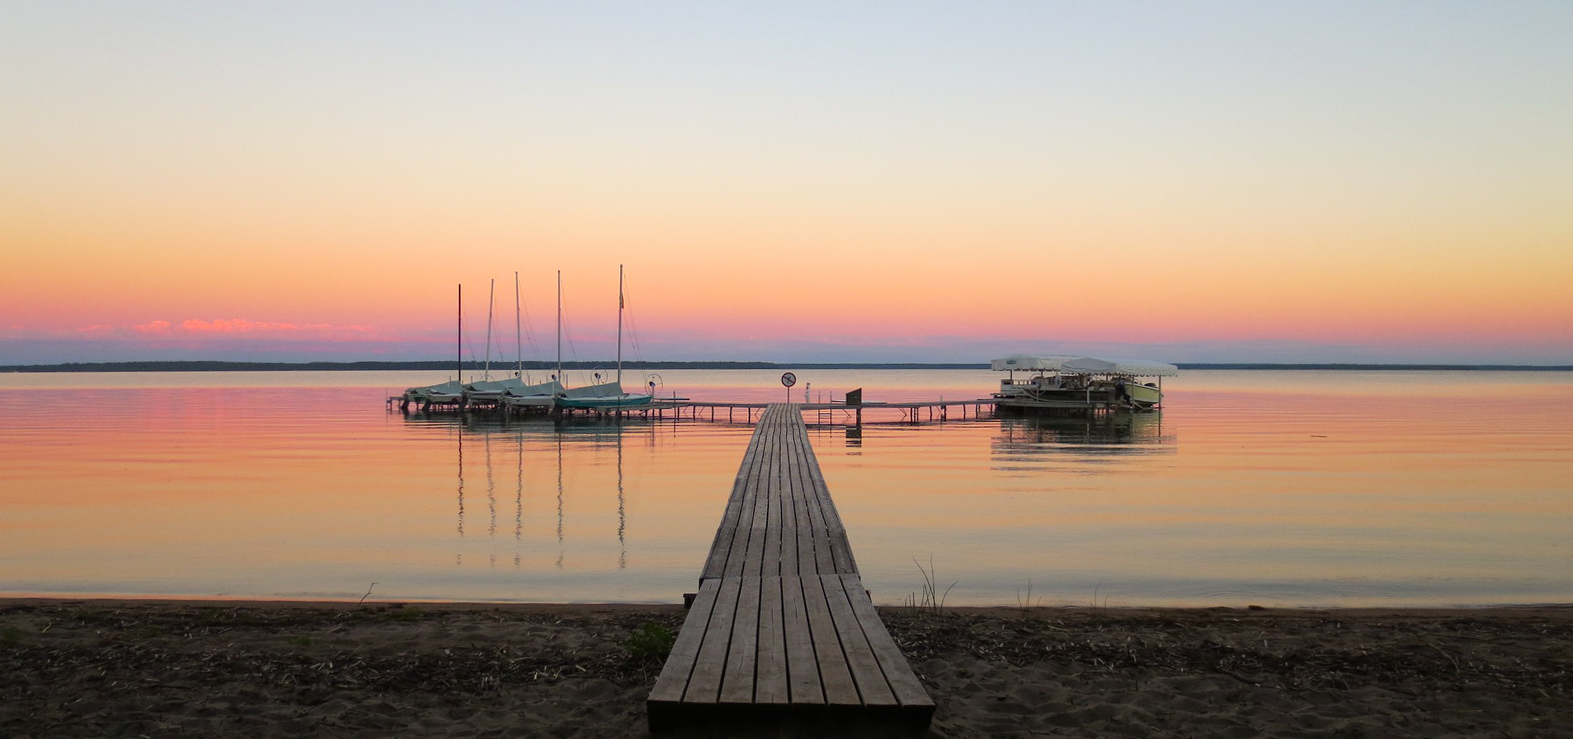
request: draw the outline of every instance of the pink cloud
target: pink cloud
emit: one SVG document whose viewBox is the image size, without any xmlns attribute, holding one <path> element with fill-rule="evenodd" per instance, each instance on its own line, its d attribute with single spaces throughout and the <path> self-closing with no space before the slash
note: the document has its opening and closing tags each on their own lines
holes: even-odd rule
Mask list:
<svg viewBox="0 0 1573 739">
<path fill-rule="evenodd" d="M 138 331 L 148 335 L 248 339 L 278 339 L 320 341 L 349 341 L 388 340 L 396 337 L 388 336 L 374 327 L 359 325 L 338 325 L 326 323 L 310 323 L 302 325 L 288 322 L 259 321 L 242 318 L 224 319 L 186 319 L 176 325 L 166 321 L 156 321 L 136 327 Z"/>
<path fill-rule="evenodd" d="M 194 334 L 287 333 L 298 331 L 299 327 L 294 324 L 273 322 L 259 322 L 246 319 L 218 319 L 211 321 L 196 319 L 189 319 L 182 322 L 181 329 L 183 333 Z"/>
</svg>

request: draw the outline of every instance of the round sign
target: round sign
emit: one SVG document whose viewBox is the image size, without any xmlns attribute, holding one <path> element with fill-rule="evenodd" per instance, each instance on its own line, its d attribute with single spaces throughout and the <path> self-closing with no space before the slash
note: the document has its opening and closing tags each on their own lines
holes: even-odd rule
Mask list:
<svg viewBox="0 0 1573 739">
<path fill-rule="evenodd" d="M 794 373 L 790 372 L 787 372 L 782 375 L 781 381 L 784 386 L 789 388 L 795 385 L 797 379 Z"/>
</svg>

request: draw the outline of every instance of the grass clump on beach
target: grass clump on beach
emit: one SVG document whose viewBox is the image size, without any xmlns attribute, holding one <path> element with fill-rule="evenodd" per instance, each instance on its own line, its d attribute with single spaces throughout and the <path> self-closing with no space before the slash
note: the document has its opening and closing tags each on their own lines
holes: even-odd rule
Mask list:
<svg viewBox="0 0 1573 739">
<path fill-rule="evenodd" d="M 625 642 L 624 646 L 632 656 L 641 661 L 650 662 L 665 662 L 675 642 L 675 636 L 669 628 L 658 623 L 650 622 L 643 625 L 634 631 Z"/>
<path fill-rule="evenodd" d="M 417 621 L 425 616 L 425 611 L 417 606 L 409 605 L 389 611 L 385 616 L 386 620 L 401 622 L 412 622 Z"/>
<path fill-rule="evenodd" d="M 931 554 L 929 568 L 924 568 L 921 562 L 914 558 L 914 562 L 923 577 L 922 592 L 909 594 L 905 604 L 908 607 L 936 614 L 943 612 L 945 601 L 950 591 L 960 581 L 953 581 L 942 593 L 938 588 L 939 582 L 936 568 Z"/>
</svg>

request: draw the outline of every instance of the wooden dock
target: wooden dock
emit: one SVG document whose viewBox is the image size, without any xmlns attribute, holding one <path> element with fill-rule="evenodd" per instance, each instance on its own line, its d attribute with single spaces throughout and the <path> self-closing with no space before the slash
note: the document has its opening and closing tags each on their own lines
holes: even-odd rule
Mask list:
<svg viewBox="0 0 1573 739">
<path fill-rule="evenodd" d="M 825 426 L 837 425 L 864 426 L 866 413 L 869 421 L 911 424 L 951 421 L 953 412 L 957 420 L 979 419 L 993 414 L 996 402 L 992 399 L 966 399 L 960 400 L 874 402 L 851 404 L 837 402 L 793 403 L 798 410 L 812 415 L 814 425 Z M 658 418 L 670 412 L 671 418 L 751 423 L 773 404 L 753 402 L 658 401 L 655 410 Z"/>
<path fill-rule="evenodd" d="M 652 730 L 718 721 L 804 720 L 828 725 L 920 731 L 927 729 L 935 706 L 885 628 L 860 580 L 847 537 L 808 441 L 801 406 L 778 404 L 764 410 L 746 452 L 687 617 L 646 705 Z"/>
</svg>

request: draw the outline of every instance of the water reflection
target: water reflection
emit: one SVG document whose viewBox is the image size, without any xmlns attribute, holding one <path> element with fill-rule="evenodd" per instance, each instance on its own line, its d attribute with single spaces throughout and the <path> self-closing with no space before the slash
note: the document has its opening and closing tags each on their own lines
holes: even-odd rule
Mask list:
<svg viewBox="0 0 1573 739">
<path fill-rule="evenodd" d="M 487 489 L 487 494 L 489 515 L 488 534 L 489 538 L 495 538 L 497 514 L 495 480 L 493 472 L 491 445 L 491 436 L 487 435 L 485 439 L 485 450 Z"/>
<path fill-rule="evenodd" d="M 464 566 L 466 552 L 474 552 L 474 543 L 464 543 L 473 525 L 473 478 L 484 473 L 487 510 L 487 562 L 494 568 L 499 558 L 494 549 L 499 522 L 498 471 L 511 460 L 515 470 L 513 545 L 512 560 L 516 570 L 524 564 L 524 551 L 537 543 L 528 540 L 525 509 L 529 502 L 527 479 L 544 474 L 555 481 L 554 525 L 544 540 L 555 546 L 554 568 L 565 569 L 574 533 L 586 527 L 575 527 L 570 491 L 587 491 L 592 499 L 603 489 L 615 503 L 616 570 L 626 570 L 629 565 L 629 490 L 625 473 L 625 444 L 637 440 L 654 447 L 663 428 L 675 432 L 674 424 L 642 419 L 605 420 L 580 418 L 563 420 L 543 419 L 516 420 L 475 414 L 467 415 L 414 413 L 403 416 L 404 423 L 412 427 L 442 429 L 451 434 L 457 468 L 455 476 L 456 538 L 460 547 L 455 557 L 456 566 Z M 573 478 L 583 475 L 592 476 L 591 485 Z M 481 443 L 480 455 L 476 455 L 472 445 Z"/>
<path fill-rule="evenodd" d="M 1172 454 L 1175 450 L 1175 435 L 1165 433 L 1162 412 L 1145 413 L 1087 414 L 1076 417 L 999 418 L 999 432 L 991 442 L 991 456 L 995 459 L 994 470 L 1031 470 L 1055 456 L 1076 458 L 1080 462 L 1102 458 L 1136 455 Z"/>
<path fill-rule="evenodd" d="M 1115 417 L 1109 425 L 1034 419 L 863 427 L 864 447 L 848 447 L 844 428 L 811 430 L 811 439 L 876 601 L 897 602 L 922 583 L 912 560 L 939 563 L 954 605 L 1014 604 L 1028 583 L 1050 603 L 1087 604 L 1095 589 L 1114 605 L 1420 605 L 1567 602 L 1573 590 L 1568 541 L 1573 512 L 1573 372 L 1192 372 L 1170 389 L 1165 416 Z M 375 581 L 374 600 L 670 601 L 693 587 L 753 428 L 739 423 L 573 423 L 405 418 L 382 409 L 388 392 L 431 379 L 336 373 L 124 373 L 86 377 L 0 376 L 0 443 L 0 591 L 13 594 L 360 599 Z M 998 382 L 985 371 L 887 371 L 814 373 L 814 388 L 892 387 L 888 400 L 950 397 Z M 712 398 L 779 398 L 779 372 L 725 371 L 686 384 L 684 394 Z M 499 531 L 488 538 L 482 498 L 488 434 Z M 515 467 L 515 538 L 507 537 L 507 466 Z"/>
<path fill-rule="evenodd" d="M 523 526 L 524 454 L 523 440 L 522 436 L 517 438 L 515 507 L 514 536 L 515 543 L 513 561 L 516 570 L 522 565 L 522 555 L 520 548 L 523 538 Z"/>
</svg>

